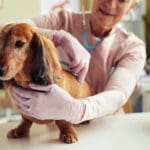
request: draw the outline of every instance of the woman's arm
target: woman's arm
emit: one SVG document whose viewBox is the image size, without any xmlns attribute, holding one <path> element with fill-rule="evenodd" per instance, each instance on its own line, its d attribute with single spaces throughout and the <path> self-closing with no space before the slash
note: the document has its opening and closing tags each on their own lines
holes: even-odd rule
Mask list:
<svg viewBox="0 0 150 150">
<path fill-rule="evenodd" d="M 143 67 L 145 62 L 145 49 L 143 45 L 135 47 L 137 49 L 122 59 L 121 59 L 116 68 L 114 72 L 110 78 L 106 86 L 104 91 L 93 96 L 84 99 L 78 100 L 75 99 L 63 90 L 56 85 L 51 85 L 47 87 L 43 87 L 35 85 L 30 87 L 37 91 L 35 92 L 26 90 L 18 88 L 14 88 L 12 93 L 15 101 L 20 107 L 20 111 L 25 114 L 42 120 L 49 119 L 63 119 L 69 121 L 73 123 L 79 123 L 83 121 L 111 114 L 115 112 L 125 104 L 133 91 L 136 85 L 137 78 L 138 78 Z M 37 90 L 46 91 L 44 92 L 39 92 Z M 42 102 L 44 98 L 45 102 Z"/>
<path fill-rule="evenodd" d="M 65 25 L 66 23 L 67 25 L 68 19 L 68 12 L 63 10 L 62 10 L 58 12 L 52 11 L 54 12 L 50 12 L 46 14 L 42 15 L 26 20 L 25 21 L 25 22 L 30 24 L 31 25 L 39 32 L 48 38 L 52 40 L 53 38 L 53 34 L 54 36 L 56 32 L 62 29 L 64 29 Z"/>
<path fill-rule="evenodd" d="M 108 81 L 103 92 L 97 94 L 97 95 L 87 98 L 86 105 L 87 106 L 83 120 L 87 120 L 85 119 L 90 118 L 100 117 L 106 115 L 112 114 L 115 112 L 125 104 L 134 90 L 136 86 L 139 77 L 141 73 L 145 63 L 146 54 L 145 53 L 145 46 L 143 42 L 129 42 L 131 43 L 127 42 L 122 46 L 124 46 L 122 50 L 124 55 L 118 54 L 119 56 L 118 57 L 120 58 L 115 67 L 115 69 Z"/>
</svg>

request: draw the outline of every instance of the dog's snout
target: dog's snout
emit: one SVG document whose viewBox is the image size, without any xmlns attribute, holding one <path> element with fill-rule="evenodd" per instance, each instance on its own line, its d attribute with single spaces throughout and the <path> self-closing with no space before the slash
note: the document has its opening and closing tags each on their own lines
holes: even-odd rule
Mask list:
<svg viewBox="0 0 150 150">
<path fill-rule="evenodd" d="M 6 69 L 4 67 L 0 67 L 0 76 L 3 76 L 5 72 Z"/>
</svg>

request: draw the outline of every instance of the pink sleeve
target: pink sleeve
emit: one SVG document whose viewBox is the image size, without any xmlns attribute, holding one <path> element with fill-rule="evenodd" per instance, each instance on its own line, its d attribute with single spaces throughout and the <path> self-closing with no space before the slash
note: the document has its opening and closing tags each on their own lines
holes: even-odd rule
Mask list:
<svg viewBox="0 0 150 150">
<path fill-rule="evenodd" d="M 61 11 L 57 12 L 51 12 L 46 15 L 42 15 L 31 19 L 27 21 L 30 24 L 39 32 L 45 36 L 50 39 L 52 39 L 54 34 L 59 30 L 62 29 L 66 28 L 65 27 L 68 23 L 68 17 L 69 13 L 66 11 Z"/>
<path fill-rule="evenodd" d="M 126 51 L 126 53 L 123 58 L 119 61 L 112 75 L 108 81 L 107 85 L 105 87 L 104 91 L 93 96 L 89 97 L 85 100 L 82 101 L 85 103 L 85 110 L 82 118 L 80 121 L 88 120 L 91 119 L 104 116 L 107 115 L 112 114 L 115 112 L 124 105 L 127 101 L 130 95 L 131 95 L 135 88 L 137 80 L 142 70 L 145 63 L 145 46 L 142 44 L 132 44 L 129 46 L 124 48 L 124 51 Z"/>
<path fill-rule="evenodd" d="M 31 19 L 37 27 L 47 29 L 57 30 L 61 29 L 65 21 L 66 17 L 65 11 L 61 11 L 57 12 L 49 12 L 49 13 L 45 15 L 41 15 L 37 17 Z"/>
</svg>

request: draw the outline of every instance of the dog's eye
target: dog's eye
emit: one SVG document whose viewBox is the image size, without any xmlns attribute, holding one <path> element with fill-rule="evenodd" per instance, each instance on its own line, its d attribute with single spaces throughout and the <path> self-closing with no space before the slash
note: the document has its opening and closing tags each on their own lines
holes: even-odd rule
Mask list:
<svg viewBox="0 0 150 150">
<path fill-rule="evenodd" d="M 15 47 L 17 48 L 21 48 L 25 43 L 25 42 L 18 40 L 17 42 L 16 40 Z"/>
</svg>

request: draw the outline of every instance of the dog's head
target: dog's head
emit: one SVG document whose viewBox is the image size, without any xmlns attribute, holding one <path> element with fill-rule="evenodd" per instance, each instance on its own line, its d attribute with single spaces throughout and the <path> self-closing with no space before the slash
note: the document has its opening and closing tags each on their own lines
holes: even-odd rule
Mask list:
<svg viewBox="0 0 150 150">
<path fill-rule="evenodd" d="M 0 80 L 9 80 L 13 78 L 16 80 L 33 82 L 33 83 L 45 85 L 54 82 L 53 79 L 54 67 L 61 69 L 60 68 L 60 64 L 59 64 L 57 59 L 53 54 L 53 49 L 51 53 L 51 48 L 54 49 L 54 47 L 52 43 L 36 32 L 33 29 L 30 25 L 23 23 L 19 23 L 21 24 L 10 24 L 4 27 L 0 33 Z"/>
</svg>

